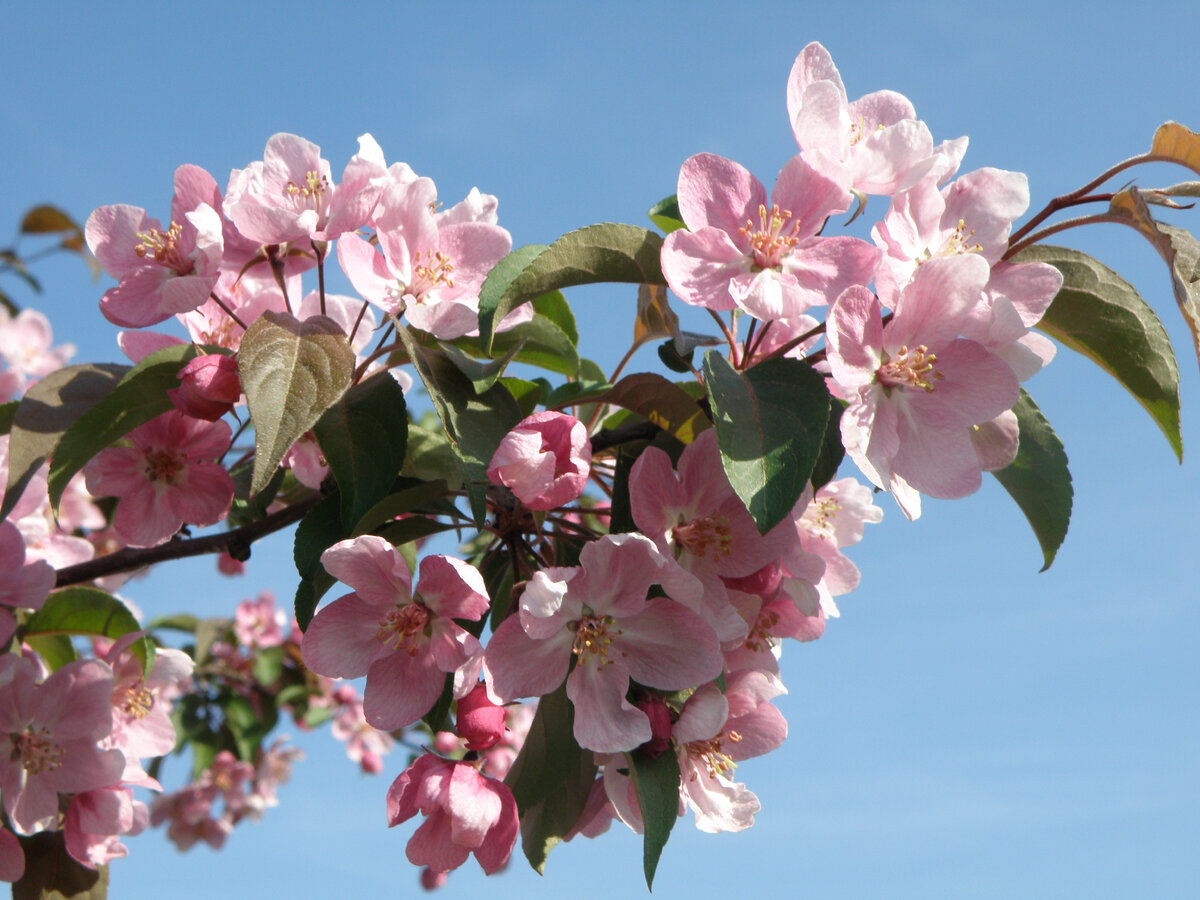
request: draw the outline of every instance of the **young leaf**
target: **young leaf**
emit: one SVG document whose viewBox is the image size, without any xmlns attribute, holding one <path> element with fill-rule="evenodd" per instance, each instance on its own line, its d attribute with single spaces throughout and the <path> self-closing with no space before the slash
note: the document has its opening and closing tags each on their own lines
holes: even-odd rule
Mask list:
<svg viewBox="0 0 1200 900">
<path fill-rule="evenodd" d="M 673 194 L 653 205 L 647 212 L 648 217 L 662 230 L 667 233 L 686 227 L 682 219 L 677 196 Z"/>
<path fill-rule="evenodd" d="M 70 587 L 51 594 L 40 609 L 32 614 L 26 622 L 25 635 L 67 635 L 82 634 L 115 639 L 141 630 L 141 626 L 126 606 L 106 592 L 89 587 Z M 129 647 L 142 664 L 144 672 L 151 672 L 154 661 L 154 645 L 146 638 L 140 638 Z"/>
<path fill-rule="evenodd" d="M 81 415 L 112 391 L 129 367 L 109 364 L 68 366 L 51 373 L 30 387 L 20 402 L 14 415 L 9 440 L 8 478 L 3 503 L 0 507 L 0 518 L 5 518 L 12 511 L 29 481 L 44 461 L 54 452 L 60 438 Z"/>
<path fill-rule="evenodd" d="M 71 478 L 102 450 L 108 447 L 131 431 L 173 408 L 167 390 L 179 387 L 178 373 L 184 365 L 199 354 L 200 350 L 193 344 L 181 344 L 163 348 L 147 356 L 125 374 L 112 392 L 78 417 L 62 436 L 53 455 L 48 481 L 50 502 L 56 507 Z"/>
<path fill-rule="evenodd" d="M 685 444 L 691 443 L 699 433 L 711 427 L 711 423 L 697 402 L 676 385 L 659 375 L 652 373 L 637 373 L 622 378 L 612 389 L 600 399 L 604 402 L 638 413 L 672 435 Z"/>
<path fill-rule="evenodd" d="M 314 435 L 336 481 L 341 498 L 341 513 L 343 525 L 351 529 L 369 509 L 389 493 L 404 462 L 406 451 L 408 418 L 403 390 L 389 372 L 384 371 L 351 388 L 321 416 L 313 427 Z"/>
<path fill-rule="evenodd" d="M 1013 410 L 1017 415 L 1020 431 L 1020 442 L 1017 456 L 1009 466 L 993 473 L 997 479 L 1019 505 L 1032 527 L 1044 554 L 1043 572 L 1048 569 L 1065 538 L 1069 524 L 1073 498 L 1072 482 L 1063 445 L 1031 397 L 1023 390 Z"/>
<path fill-rule="evenodd" d="M 1152 142 L 1151 155 L 1165 157 L 1200 174 L 1200 136 L 1177 122 L 1167 122 L 1157 129 Z"/>
<path fill-rule="evenodd" d="M 636 751 L 626 755 L 630 762 L 630 770 L 644 824 L 643 845 L 643 866 L 648 889 L 652 889 L 652 883 L 661 854 L 678 816 L 680 788 L 680 771 L 676 754 L 671 751 L 664 752 L 653 758 Z"/>
<path fill-rule="evenodd" d="M 540 252 L 522 256 L 527 262 L 516 277 L 510 279 L 502 292 L 480 291 L 480 343 L 486 353 L 490 354 L 497 324 L 510 312 L 522 303 L 551 291 L 574 285 L 601 282 L 620 282 L 665 284 L 659 261 L 662 238 L 654 232 L 631 225 L 604 223 L 569 232 Z M 498 288 L 504 278 L 498 278 L 496 284 Z M 507 256 L 497 267 L 506 264 Z M 506 267 L 504 277 L 511 271 Z"/>
<path fill-rule="evenodd" d="M 1034 244 L 1013 258 L 1018 262 L 1047 262 L 1063 273 L 1064 283 L 1037 328 L 1092 360 L 1126 388 L 1159 426 L 1177 456 L 1182 455 L 1182 436 L 1179 428 L 1178 366 L 1166 332 L 1156 314 L 1129 283 L 1094 258 L 1073 249 Z"/>
<path fill-rule="evenodd" d="M 251 325 L 243 336 L 238 353 L 239 373 L 255 429 L 256 452 L 251 494 L 257 493 L 265 486 L 291 445 L 315 424 L 322 414 L 334 404 L 350 386 L 354 367 L 354 354 L 341 328 L 333 320 L 317 315 L 302 322 L 289 314 L 267 311 Z"/>
<path fill-rule="evenodd" d="M 637 313 L 634 326 L 634 343 L 636 347 L 650 340 L 658 338 L 673 338 L 680 334 L 678 317 L 669 306 L 666 286 L 660 285 L 643 284 L 638 286 L 637 303 Z"/>
<path fill-rule="evenodd" d="M 830 397 L 822 376 L 804 362 L 788 358 L 772 358 L 739 374 L 720 353 L 711 350 L 705 357 L 704 372 L 724 468 L 734 490 L 746 505 L 760 532 L 765 534 L 788 515 L 809 481 L 821 450 L 829 417 Z"/>
</svg>

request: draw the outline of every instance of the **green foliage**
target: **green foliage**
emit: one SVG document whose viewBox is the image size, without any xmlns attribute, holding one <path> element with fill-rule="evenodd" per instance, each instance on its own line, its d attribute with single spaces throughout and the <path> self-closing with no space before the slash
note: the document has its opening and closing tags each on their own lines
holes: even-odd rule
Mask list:
<svg viewBox="0 0 1200 900">
<path fill-rule="evenodd" d="M 666 233 L 685 228 L 678 202 L 677 195 L 673 194 L 653 205 L 647 212 L 648 217 L 661 229 Z"/>
<path fill-rule="evenodd" d="M 350 386 L 354 367 L 354 354 L 341 328 L 333 320 L 318 315 L 301 322 L 289 314 L 267 311 L 248 328 L 242 339 L 238 353 L 239 374 L 255 429 L 256 451 L 251 493 L 258 493 L 269 481 L 291 445 L 313 427 L 324 412 L 332 406 Z"/>
<path fill-rule="evenodd" d="M 653 373 L 637 373 L 623 378 L 602 398 L 604 402 L 635 412 L 647 419 L 685 444 L 691 443 L 697 435 L 709 428 L 712 424 L 696 400 L 670 381 Z"/>
<path fill-rule="evenodd" d="M 823 440 L 830 417 L 830 397 L 822 376 L 804 362 L 787 358 L 773 358 L 740 373 L 719 353 L 711 350 L 705 357 L 704 370 L 724 470 L 763 535 L 788 516 L 807 485 L 823 446 Z"/>
<path fill-rule="evenodd" d="M 677 757 L 671 749 L 653 758 L 637 750 L 626 755 L 630 762 L 630 770 L 643 820 L 643 866 L 648 889 L 652 888 L 652 883 L 659 860 L 678 816 L 680 789 L 680 771 Z"/>
<path fill-rule="evenodd" d="M 90 587 L 69 587 L 51 594 L 39 610 L 31 614 L 25 625 L 25 635 L 30 636 L 59 635 L 88 635 L 116 639 L 142 629 L 140 625 L 126 606 L 106 592 Z M 155 656 L 154 645 L 148 638 L 143 637 L 134 641 L 129 650 L 139 659 L 145 673 L 152 671 Z"/>
</svg>

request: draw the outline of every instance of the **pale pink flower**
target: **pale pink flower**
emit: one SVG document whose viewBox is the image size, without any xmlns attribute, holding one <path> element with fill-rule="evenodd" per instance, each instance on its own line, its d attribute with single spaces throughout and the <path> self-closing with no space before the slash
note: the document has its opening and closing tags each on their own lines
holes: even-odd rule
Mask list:
<svg viewBox="0 0 1200 900">
<path fill-rule="evenodd" d="M 5 308 L 0 308 L 0 355 L 7 364 L 10 371 L 19 377 L 19 385 L 14 393 L 23 389 L 29 377 L 40 378 L 64 366 L 75 353 L 74 344 L 64 344 L 53 349 L 51 325 L 42 313 L 32 309 L 21 310 L 14 318 Z"/>
<path fill-rule="evenodd" d="M 232 431 L 225 422 L 202 422 L 172 409 L 126 435 L 132 446 L 106 448 L 84 468 L 87 488 L 93 495 L 119 497 L 113 523 L 117 535 L 131 546 L 152 546 L 166 541 L 186 523 L 202 526 L 213 525 L 228 513 L 233 497 L 233 484 L 228 472 L 216 462 L 228 449 Z"/>
<path fill-rule="evenodd" d="M 394 746 L 394 739 L 386 732 L 378 730 L 367 723 L 362 702 L 351 684 L 342 684 L 333 693 L 341 708 L 332 720 L 331 733 L 333 737 L 346 743 L 346 754 L 351 761 L 357 763 L 367 774 L 380 774 L 383 770 L 383 756 L 391 752 Z"/>
<path fill-rule="evenodd" d="M 582 548 L 579 567 L 543 569 L 535 573 L 522 595 L 518 614 L 508 617 L 495 632 L 486 650 L 484 669 L 494 700 L 501 701 L 550 693 L 566 679 L 566 692 L 574 707 L 574 735 L 581 746 L 601 752 L 630 751 L 652 737 L 649 717 L 625 699 L 631 681 L 662 690 L 682 690 L 715 679 L 722 666 L 716 635 L 706 622 L 676 599 L 696 602 L 702 589 L 696 579 L 663 554 L 642 534 L 604 535 Z M 658 584 L 668 596 L 647 599 L 648 590 Z M 568 675 L 572 657 L 577 662 Z"/>
<path fill-rule="evenodd" d="M 34 560 L 27 563 L 24 540 L 16 526 L 7 520 L 0 523 L 0 572 L 4 573 L 0 581 L 0 646 L 6 646 L 15 629 L 15 620 L 9 608 L 39 609 L 54 586 L 56 577 L 54 569 L 44 561 Z"/>
<path fill-rule="evenodd" d="M 892 91 L 877 91 L 849 103 L 841 77 L 827 50 L 815 41 L 805 47 L 798 56 L 790 73 L 787 89 L 787 105 L 794 135 L 805 159 L 817 169 L 846 188 L 868 194 L 889 194 L 896 190 L 908 171 L 933 153 L 932 136 L 924 123 L 916 119 L 915 109 L 905 97 Z"/>
<path fill-rule="evenodd" d="M 282 460 L 282 464 L 291 469 L 294 476 L 303 485 L 314 490 L 319 490 L 329 472 L 328 464 L 312 432 L 309 431 L 293 444 Z"/>
<path fill-rule="evenodd" d="M 858 586 L 860 574 L 855 564 L 841 552 L 843 548 L 851 546 L 861 541 L 865 524 L 882 522 L 883 510 L 873 503 L 874 492 L 850 476 L 824 485 L 806 505 L 802 514 L 795 522 L 804 549 L 819 556 L 825 563 L 824 573 L 817 585 L 822 610 L 830 617 L 840 616 L 834 597 L 848 593 Z"/>
<path fill-rule="evenodd" d="M 84 792 L 73 797 L 65 815 L 63 830 L 66 850 L 80 864 L 93 869 L 128 855 L 128 847 L 119 840 L 124 835 L 134 836 L 142 832 L 149 823 L 149 810 L 145 803 L 134 799 L 131 788 L 123 785 Z"/>
<path fill-rule="evenodd" d="M 849 195 L 845 188 L 819 174 L 797 155 L 781 170 L 769 201 L 763 185 L 738 163 L 712 154 L 698 154 L 685 161 L 679 174 L 678 201 L 687 229 L 669 233 L 662 249 L 662 269 L 672 290 L 687 303 L 718 311 L 740 308 L 762 320 L 799 317 L 812 305 L 828 304 L 850 285 L 870 283 L 879 257 L 878 249 L 854 237 L 817 237 L 828 215 L 848 209 Z"/>
<path fill-rule="evenodd" d="M 902 295 L 892 320 L 884 327 L 878 299 L 862 287 L 847 290 L 830 311 L 827 327 L 831 372 L 850 402 L 841 420 L 844 447 L 861 471 L 877 486 L 891 491 L 908 517 L 916 518 L 920 511 L 920 493 L 947 499 L 969 495 L 981 485 L 981 467 L 969 435 L 976 424 L 987 422 L 1013 406 L 1018 398 L 1018 382 L 1011 368 L 977 342 L 956 337 L 989 278 L 989 265 L 978 254 L 928 261 L 919 268 Z"/>
<path fill-rule="evenodd" d="M 479 571 L 463 561 L 444 555 L 427 556 L 420 563 L 418 588 L 413 589 L 409 569 L 402 555 L 382 537 L 368 535 L 337 543 L 322 554 L 322 563 L 328 573 L 356 590 L 318 611 L 302 640 L 304 662 L 313 671 L 332 677 L 354 678 L 367 675 L 363 702 L 368 723 L 386 732 L 409 725 L 428 712 L 441 693 L 447 672 L 455 675 L 455 696 L 464 696 L 477 680 L 483 651 L 477 639 L 455 623 L 454 619 L 478 620 L 490 608 L 487 590 Z"/>
<path fill-rule="evenodd" d="M 274 595 L 268 591 L 263 591 L 253 600 L 243 600 L 235 610 L 234 632 L 240 645 L 250 648 L 268 648 L 282 645 L 285 640 L 283 629 L 287 622 L 286 613 L 276 606 Z"/>
<path fill-rule="evenodd" d="M 59 796 L 116 785 L 126 764 L 120 750 L 101 750 L 99 743 L 110 734 L 112 725 L 111 700 L 113 681 L 111 670 L 100 662 L 85 659 L 65 664 L 39 684 L 36 664 L 24 657 L 12 653 L 0 655 L 0 695 L 7 699 L 0 707 L 0 739 L 11 749 L 0 755 L 0 788 L 5 812 L 17 833 L 26 834 L 57 827 L 60 813 Z"/>
<path fill-rule="evenodd" d="M 495 483 L 506 485 L 526 507 L 535 510 L 550 510 L 570 502 L 582 494 L 590 474 L 591 450 L 586 427 L 575 417 L 555 411 L 535 412 L 517 424 L 501 441 L 488 466 L 487 477 Z"/>
<path fill-rule="evenodd" d="M 519 828 L 517 806 L 510 789 L 501 782 L 483 775 L 470 763 L 442 759 L 425 753 L 397 778 L 389 790 L 387 799 L 389 828 L 407 820 L 419 812 L 428 817 L 408 841 L 405 854 L 412 864 L 427 866 L 434 872 L 445 872 L 458 868 L 472 852 L 486 874 L 492 874 L 504 866 L 514 848 Z"/>
</svg>

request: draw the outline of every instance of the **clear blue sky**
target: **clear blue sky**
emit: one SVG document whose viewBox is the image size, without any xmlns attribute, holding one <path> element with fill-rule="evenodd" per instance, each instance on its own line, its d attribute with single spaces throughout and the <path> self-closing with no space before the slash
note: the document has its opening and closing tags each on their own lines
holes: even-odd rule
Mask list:
<svg viewBox="0 0 1200 900">
<path fill-rule="evenodd" d="M 1194 5 L 1160 2 L 1135 15 L 1125 3 L 882 4 L 722 3 L 504 4 L 209 4 L 16 4 L 6 11 L 2 53 L 0 242 L 29 205 L 53 201 L 82 219 L 97 205 L 126 201 L 165 216 L 176 165 L 197 162 L 218 177 L 259 157 L 270 134 L 289 130 L 317 142 L 338 174 L 362 132 L 373 133 L 391 161 L 406 160 L 451 202 L 475 185 L 500 197 L 500 218 L 519 244 L 549 241 L 570 228 L 608 219 L 645 224 L 644 209 L 673 190 L 680 162 L 699 150 L 735 157 L 768 183 L 793 150 L 783 89 L 793 58 L 810 39 L 825 43 L 853 97 L 885 87 L 907 94 L 937 139 L 971 136 L 963 171 L 988 165 L 1028 172 L 1035 208 L 1121 159 L 1147 149 L 1155 127 L 1171 118 L 1200 130 Z M 1162 264 L 1132 232 L 1115 229 L 1067 237 L 1122 272 L 1159 310 L 1181 356 L 1185 458 L 1180 468 L 1154 426 L 1116 384 L 1066 350 L 1028 386 L 1068 446 L 1077 494 L 1071 535 L 1049 573 L 1020 514 L 995 484 L 957 503 L 931 502 L 913 525 L 883 496 L 886 519 L 857 550 L 864 581 L 819 643 L 785 648 L 787 745 L 737 772 L 764 802 L 753 830 L 709 837 L 680 820 L 660 868 L 654 896 L 969 897 L 1189 897 L 1200 883 L 1200 579 L 1195 572 L 1194 510 L 1200 494 L 1200 379 Z M 309 756 L 262 823 L 240 825 L 224 851 L 179 854 L 156 832 L 131 841 L 132 857 L 111 867 L 114 898 L 401 895 L 418 889 L 403 854 L 409 830 L 384 828 L 384 791 L 405 763 L 393 754 L 386 776 L 361 778 L 329 737 L 303 738 Z M 606 837 L 556 849 L 541 880 L 516 855 L 508 873 L 487 882 L 489 897 L 642 895 L 640 842 L 616 825 Z M 291 596 L 290 546 L 285 539 L 260 549 L 243 581 L 217 580 L 210 561 L 172 567 L 126 590 L 150 615 L 200 607 L 215 613 L 264 588 Z M 44 273 L 56 338 L 80 345 L 80 360 L 116 360 L 115 331 L 95 310 L 103 289 L 67 263 Z M 619 288 L 568 293 L 581 320 L 583 351 L 610 367 L 628 342 L 633 296 Z M 482 878 L 473 860 L 452 876 L 443 897 L 478 896 Z M 1182 170 L 1141 175 L 1146 187 L 1188 179 Z M 1200 210 L 1180 221 L 1200 231 Z"/>
</svg>

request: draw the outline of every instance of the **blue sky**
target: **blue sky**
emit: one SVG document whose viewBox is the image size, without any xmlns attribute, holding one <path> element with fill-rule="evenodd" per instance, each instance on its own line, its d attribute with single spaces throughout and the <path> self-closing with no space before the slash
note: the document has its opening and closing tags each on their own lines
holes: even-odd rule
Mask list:
<svg viewBox="0 0 1200 900">
<path fill-rule="evenodd" d="M 1156 126 L 1171 118 L 1200 130 L 1200 75 L 1192 48 L 1200 35 L 1190 3 L 1157 3 L 1134 15 L 1125 4 L 1013 3 L 974 6 L 766 3 L 735 11 L 730 4 L 401 4 L 362 2 L 351 5 L 213 3 L 19 5 L 5 12 L 0 136 L 6 175 L 0 207 L 0 242 L 28 206 L 51 201 L 83 219 L 94 206 L 125 201 L 165 216 L 176 165 L 196 162 L 218 177 L 259 157 L 270 134 L 290 130 L 320 144 L 337 174 L 364 131 L 374 134 L 388 156 L 432 177 L 451 202 L 475 186 L 500 197 L 500 219 L 518 244 L 549 241 L 570 228 L 605 220 L 645 224 L 644 209 L 673 190 L 680 162 L 700 150 L 735 157 L 768 183 L 794 150 L 783 97 L 791 60 L 810 39 L 825 43 L 853 97 L 885 87 L 907 94 L 937 139 L 971 136 L 963 171 L 988 165 L 1028 172 L 1035 208 L 1148 145 Z M 1159 311 L 1180 355 L 1185 455 L 1180 467 L 1150 420 L 1112 380 L 1067 351 L 1027 386 L 1066 443 L 1077 492 L 1072 530 L 1051 571 L 1037 575 L 1041 556 L 1021 515 L 994 482 L 966 501 L 927 503 L 923 519 L 909 524 L 885 496 L 885 518 L 854 554 L 864 580 L 819 643 L 785 648 L 787 745 L 737 772 L 764 802 L 755 827 L 744 834 L 705 836 L 681 819 L 665 852 L 654 894 L 663 898 L 771 891 L 814 897 L 1186 897 L 1200 880 L 1200 711 L 1200 579 L 1194 571 L 1194 507 L 1200 491 L 1197 364 L 1160 260 L 1132 232 L 1112 227 L 1068 234 L 1063 242 L 1096 254 L 1135 284 Z M 404 763 L 394 754 L 384 777 L 363 778 L 324 734 L 299 738 L 309 755 L 262 823 L 240 825 L 224 851 L 179 854 L 156 832 L 131 841 L 132 857 L 112 866 L 113 897 L 208 897 L 282 895 L 321 897 L 416 891 L 416 873 L 402 859 L 408 830 L 384 828 L 384 792 Z M 643 890 L 639 841 L 616 825 L 607 836 L 558 848 L 540 880 L 517 854 L 507 873 L 486 883 L 491 896 L 637 897 Z M 286 599 L 294 587 L 287 539 L 259 547 L 243 581 L 218 580 L 208 560 L 169 568 L 127 589 L 150 615 L 199 608 L 216 613 L 267 587 Z M 79 345 L 79 360 L 116 360 L 115 329 L 97 315 L 100 285 L 67 261 L 43 271 L 56 338 Z M 583 350 L 610 369 L 627 345 L 634 297 L 619 287 L 568 293 L 581 322 Z M 471 861 L 444 888 L 443 897 L 476 896 L 483 883 Z M 1187 180 L 1183 170 L 1136 173 L 1145 187 Z M 1200 211 L 1176 218 L 1196 230 Z"/>
</svg>

